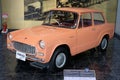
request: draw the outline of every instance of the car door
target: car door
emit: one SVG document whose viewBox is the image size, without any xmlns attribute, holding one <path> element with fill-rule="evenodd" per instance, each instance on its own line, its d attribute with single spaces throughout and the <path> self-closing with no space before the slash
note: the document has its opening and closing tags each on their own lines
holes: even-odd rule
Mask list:
<svg viewBox="0 0 120 80">
<path fill-rule="evenodd" d="M 95 46 L 94 42 L 95 42 L 96 37 L 94 36 L 95 34 L 95 29 L 93 25 L 92 13 L 90 12 L 86 12 L 88 13 L 82 13 L 80 17 L 79 22 L 77 33 L 77 49 L 79 53 L 89 49 Z"/>
</svg>

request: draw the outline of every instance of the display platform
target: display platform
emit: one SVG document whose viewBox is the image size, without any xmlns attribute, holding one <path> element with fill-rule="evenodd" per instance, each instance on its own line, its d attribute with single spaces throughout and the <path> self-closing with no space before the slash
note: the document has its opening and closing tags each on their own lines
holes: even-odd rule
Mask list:
<svg viewBox="0 0 120 80">
<path fill-rule="evenodd" d="M 119 73 L 120 75 L 120 62 L 119 64 L 120 58 L 120 51 L 119 53 L 120 47 L 120 40 L 116 38 L 115 38 L 111 40 L 110 41 L 107 51 L 101 54 L 97 54 L 100 53 L 100 52 L 92 50 L 85 52 L 74 57 L 73 58 L 70 63 L 69 66 L 66 67 L 66 69 L 70 69 L 72 70 L 77 69 L 82 70 L 86 68 L 89 68 L 91 70 L 95 70 L 96 76 L 96 80 L 119 80 L 120 78 Z M 50 74 L 45 72 L 45 70 L 41 70 L 30 66 L 29 63 L 20 61 L 21 60 L 16 60 L 15 55 L 16 54 L 14 54 L 8 50 L 7 51 L 6 44 L 6 34 L 0 34 L 0 67 L 0 80 L 64 80 L 64 76 L 63 71 L 55 72 L 57 73 L 52 73 Z"/>
</svg>

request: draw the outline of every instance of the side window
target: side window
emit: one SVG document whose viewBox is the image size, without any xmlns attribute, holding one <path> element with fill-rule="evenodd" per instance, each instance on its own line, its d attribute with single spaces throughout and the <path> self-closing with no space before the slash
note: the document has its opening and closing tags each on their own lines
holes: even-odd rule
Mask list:
<svg viewBox="0 0 120 80">
<path fill-rule="evenodd" d="M 106 23 L 105 22 L 105 21 L 102 14 L 99 12 L 95 12 L 94 14 L 93 12 L 94 20 L 94 25 L 98 25 Z"/>
<path fill-rule="evenodd" d="M 92 26 L 92 20 L 91 13 L 83 13 L 80 18 L 79 27 L 87 27 Z"/>
</svg>

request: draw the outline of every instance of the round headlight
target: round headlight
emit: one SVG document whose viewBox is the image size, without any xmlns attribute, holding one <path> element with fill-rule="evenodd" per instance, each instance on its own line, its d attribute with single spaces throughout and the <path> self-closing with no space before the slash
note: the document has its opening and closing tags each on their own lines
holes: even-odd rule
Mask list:
<svg viewBox="0 0 120 80">
<path fill-rule="evenodd" d="M 10 39 L 12 39 L 12 36 L 9 32 L 8 37 Z"/>
<path fill-rule="evenodd" d="M 45 47 L 45 42 L 41 40 L 39 43 L 40 46 L 43 50 Z"/>
</svg>

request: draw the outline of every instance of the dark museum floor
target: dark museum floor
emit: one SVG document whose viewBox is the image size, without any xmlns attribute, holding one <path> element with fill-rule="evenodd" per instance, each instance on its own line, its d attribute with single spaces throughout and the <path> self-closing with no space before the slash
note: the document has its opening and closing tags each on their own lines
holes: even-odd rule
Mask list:
<svg viewBox="0 0 120 80">
<path fill-rule="evenodd" d="M 87 51 L 83 53 L 73 57 L 71 61 L 70 66 L 67 67 L 67 69 L 75 69 L 82 70 L 86 68 L 89 68 L 91 70 L 95 70 L 96 74 L 96 76 L 97 80 L 120 80 L 120 47 L 120 40 L 117 39 L 117 38 L 113 38 L 115 39 L 110 40 L 109 45 L 107 51 L 100 54 L 101 52 L 93 50 Z M 6 49 L 6 35 L 4 34 L 0 34 L 0 80 L 62 80 L 64 79 L 63 72 L 63 71 L 52 74 L 49 74 L 39 69 L 32 67 L 27 63 L 18 61 L 17 59 L 16 61 L 15 55 L 10 51 Z"/>
</svg>

